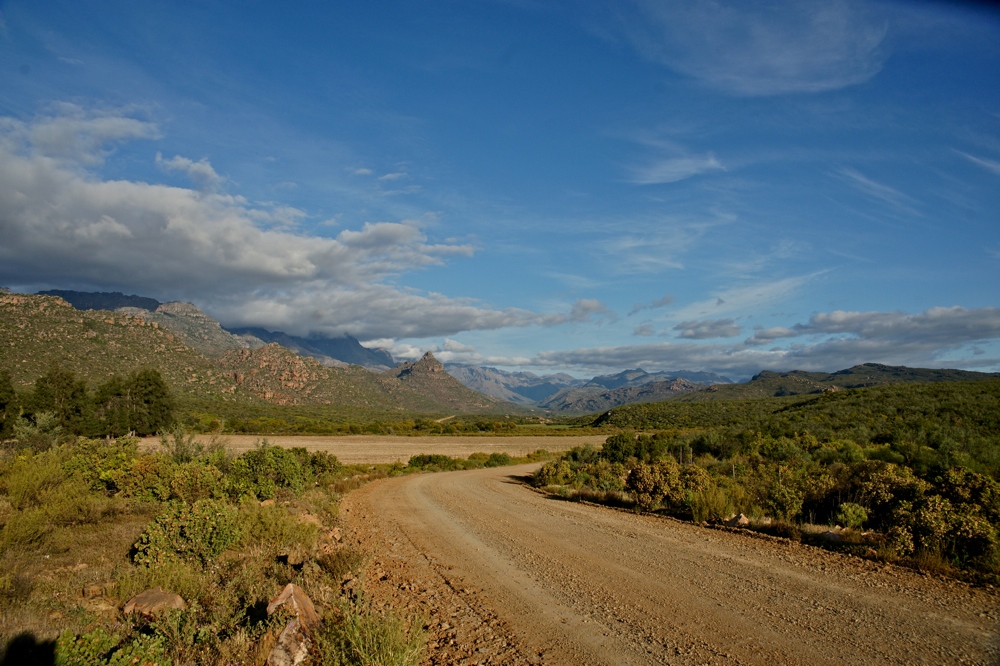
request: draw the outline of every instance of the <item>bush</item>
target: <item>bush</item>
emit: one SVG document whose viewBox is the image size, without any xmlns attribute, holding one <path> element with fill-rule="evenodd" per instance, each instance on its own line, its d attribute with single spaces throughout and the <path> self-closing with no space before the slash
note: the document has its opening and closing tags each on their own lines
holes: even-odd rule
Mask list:
<svg viewBox="0 0 1000 666">
<path fill-rule="evenodd" d="M 837 523 L 849 528 L 860 528 L 868 519 L 868 514 L 864 507 L 854 503 L 846 502 L 841 504 L 837 511 L 836 518 Z"/>
<path fill-rule="evenodd" d="M 486 467 L 496 467 L 513 465 L 514 461 L 513 459 L 508 453 L 492 453 L 483 465 Z"/>
<path fill-rule="evenodd" d="M 217 500 L 201 500 L 191 504 L 180 502 L 171 502 L 163 513 L 149 525 L 134 546 L 133 560 L 137 565 L 154 566 L 174 557 L 207 563 L 241 539 L 237 510 L 226 502 Z"/>
<path fill-rule="evenodd" d="M 307 473 L 296 455 L 282 447 L 272 446 L 265 439 L 258 447 L 242 454 L 232 461 L 227 477 L 231 496 L 237 498 L 248 494 L 261 500 L 273 498 L 280 487 L 297 494 L 304 490 L 307 479 Z"/>
<path fill-rule="evenodd" d="M 671 458 L 650 464 L 641 463 L 630 471 L 625 483 L 625 489 L 633 496 L 638 510 L 649 511 L 661 505 L 669 507 L 678 505 L 681 501 L 680 490 L 680 474 L 679 465 Z"/>
<path fill-rule="evenodd" d="M 332 666 L 416 666 L 420 661 L 424 647 L 425 637 L 417 621 L 406 622 L 393 613 L 382 615 L 373 614 L 370 609 L 360 612 L 355 608 L 344 608 L 342 621 L 336 622 L 326 622 L 317 633 L 320 662 Z"/>
<path fill-rule="evenodd" d="M 458 460 L 445 455 L 437 454 L 418 454 L 410 458 L 407 464 L 408 467 L 417 469 L 434 468 L 441 471 L 455 470 L 459 468 Z"/>
</svg>

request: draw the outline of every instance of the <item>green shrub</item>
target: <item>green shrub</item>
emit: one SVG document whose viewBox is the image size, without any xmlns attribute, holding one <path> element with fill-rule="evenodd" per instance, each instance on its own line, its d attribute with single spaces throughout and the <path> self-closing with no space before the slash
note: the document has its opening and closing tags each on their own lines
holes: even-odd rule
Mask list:
<svg viewBox="0 0 1000 666">
<path fill-rule="evenodd" d="M 311 523 L 304 523 L 291 514 L 284 506 L 263 506 L 251 500 L 245 500 L 240 506 L 238 519 L 241 545 L 248 547 L 258 546 L 277 551 L 296 545 L 308 548 L 315 543 L 318 532 L 317 526 Z"/>
<path fill-rule="evenodd" d="M 671 457 L 651 464 L 641 463 L 630 471 L 626 480 L 625 488 L 633 497 L 636 503 L 636 508 L 642 511 L 649 511 L 661 505 L 671 507 L 678 505 L 681 499 L 680 490 L 680 471 L 678 465 Z"/>
<path fill-rule="evenodd" d="M 713 485 L 700 490 L 689 492 L 687 503 L 691 511 L 693 520 L 698 521 L 717 521 L 726 519 L 735 513 L 733 504 L 725 490 Z"/>
<path fill-rule="evenodd" d="M 171 502 L 163 513 L 149 525 L 134 546 L 133 560 L 137 565 L 154 566 L 174 557 L 208 563 L 240 539 L 238 511 L 227 502 L 216 500 L 200 500 L 192 504 L 181 502 Z"/>
<path fill-rule="evenodd" d="M 103 628 L 99 627 L 79 636 L 68 630 L 64 631 L 56 641 L 54 666 L 169 666 L 171 662 L 165 652 L 163 636 L 136 635 L 133 639 L 122 642 L 119 636 L 107 633 Z"/>
<path fill-rule="evenodd" d="M 218 498 L 222 497 L 224 488 L 223 476 L 221 472 L 213 466 L 197 461 L 180 464 L 176 469 L 170 483 L 171 498 L 190 503 L 203 499 Z"/>
<path fill-rule="evenodd" d="M 307 479 L 307 473 L 296 455 L 281 447 L 269 445 L 266 439 L 254 449 L 240 455 L 233 460 L 227 475 L 230 495 L 234 497 L 250 495 L 262 500 L 274 497 L 278 489 L 287 489 L 297 494 L 304 490 Z"/>
<path fill-rule="evenodd" d="M 767 508 L 775 518 L 781 521 L 789 521 L 800 513 L 803 502 L 803 497 L 796 489 L 781 483 L 775 483 L 770 486 L 765 502 Z"/>
<path fill-rule="evenodd" d="M 409 468 L 421 469 L 434 468 L 440 471 L 454 470 L 459 469 L 459 461 L 446 455 L 436 454 L 418 454 L 410 458 L 407 464 Z"/>
<path fill-rule="evenodd" d="M 176 465 L 166 454 L 162 453 L 139 455 L 131 463 L 127 471 L 116 479 L 115 483 L 122 495 L 146 501 L 167 501 L 172 495 L 171 483 L 176 473 Z"/>
<path fill-rule="evenodd" d="M 848 502 L 843 502 L 837 510 L 836 519 L 837 523 L 849 528 L 860 528 L 868 519 L 868 514 L 864 507 L 854 503 Z"/>
<path fill-rule="evenodd" d="M 512 465 L 514 462 L 512 457 L 506 453 L 491 453 L 483 465 L 486 467 L 496 467 Z"/>
<path fill-rule="evenodd" d="M 541 487 L 555 485 L 566 485 L 575 475 L 569 463 L 565 460 L 546 462 L 534 475 L 534 485 Z"/>
</svg>

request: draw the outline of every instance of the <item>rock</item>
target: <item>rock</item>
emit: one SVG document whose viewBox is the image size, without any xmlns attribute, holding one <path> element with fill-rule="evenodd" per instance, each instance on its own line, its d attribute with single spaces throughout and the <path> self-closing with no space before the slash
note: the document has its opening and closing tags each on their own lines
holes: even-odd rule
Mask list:
<svg viewBox="0 0 1000 666">
<path fill-rule="evenodd" d="M 186 603 L 179 595 L 167 592 L 159 588 L 152 588 L 141 593 L 128 601 L 123 608 L 123 614 L 137 613 L 149 618 L 154 617 L 156 613 L 166 609 L 178 609 L 182 610 L 186 608 Z"/>
<path fill-rule="evenodd" d="M 302 588 L 290 582 L 282 591 L 282 592 L 270 601 L 267 607 L 267 614 L 271 615 L 282 605 L 288 604 L 295 613 L 302 626 L 307 632 L 319 626 L 320 620 L 313 604 Z"/>
<path fill-rule="evenodd" d="M 267 666 L 296 666 L 308 659 L 310 643 L 308 638 L 302 629 L 299 619 L 290 620 L 280 635 L 275 645 L 270 652 L 266 661 Z M 267 612 L 271 613 L 270 605 Z"/>
<path fill-rule="evenodd" d="M 739 513 L 739 514 L 730 519 L 725 522 L 725 525 L 731 527 L 745 527 L 750 525 L 750 521 L 743 513 Z"/>
</svg>

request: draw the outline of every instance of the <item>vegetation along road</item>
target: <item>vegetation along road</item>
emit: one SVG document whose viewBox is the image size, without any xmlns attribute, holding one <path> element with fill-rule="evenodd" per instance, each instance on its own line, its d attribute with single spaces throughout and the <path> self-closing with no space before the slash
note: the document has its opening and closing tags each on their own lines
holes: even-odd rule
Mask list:
<svg viewBox="0 0 1000 666">
<path fill-rule="evenodd" d="M 854 558 L 770 537 L 707 528 L 668 519 L 561 500 L 533 491 L 519 480 L 536 468 L 530 465 L 463 472 L 415 475 L 377 481 L 345 497 L 342 516 L 357 541 L 378 553 L 368 572 L 375 603 L 404 606 L 429 618 L 429 664 L 642 664 L 655 663 L 830 664 L 997 663 L 1000 610 L 996 591 L 923 575 L 915 571 Z"/>
</svg>

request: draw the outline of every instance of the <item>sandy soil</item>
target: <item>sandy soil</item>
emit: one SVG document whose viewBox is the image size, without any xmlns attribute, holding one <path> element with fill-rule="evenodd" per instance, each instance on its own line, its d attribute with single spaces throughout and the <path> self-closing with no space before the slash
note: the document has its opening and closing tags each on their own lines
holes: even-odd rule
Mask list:
<svg viewBox="0 0 1000 666">
<path fill-rule="evenodd" d="M 353 541 L 376 552 L 365 586 L 380 604 L 408 608 L 427 617 L 430 637 L 427 664 L 888 664 L 999 663 L 1000 595 L 996 592 L 768 537 L 705 528 L 678 521 L 553 499 L 525 487 L 519 479 L 535 466 L 521 467 L 411 476 L 378 481 L 345 496 L 341 514 Z"/>
<path fill-rule="evenodd" d="M 578 436 L 513 436 L 509 437 L 487 436 L 433 436 L 419 437 L 360 435 L 356 436 L 270 436 L 266 438 L 269 443 L 286 447 L 304 447 L 309 450 L 322 450 L 334 454 L 344 464 L 407 462 L 411 456 L 419 454 L 440 454 L 462 457 L 478 452 L 492 453 L 505 452 L 513 456 L 520 456 L 541 449 L 556 453 L 587 444 L 602 445 L 606 437 L 602 435 Z M 251 449 L 263 437 L 226 435 L 225 439 L 233 450 L 239 452 Z M 148 438 L 145 443 L 149 446 L 155 446 L 159 440 Z M 198 440 L 206 442 L 211 438 L 199 435 Z"/>
</svg>

